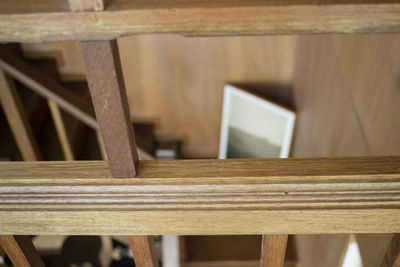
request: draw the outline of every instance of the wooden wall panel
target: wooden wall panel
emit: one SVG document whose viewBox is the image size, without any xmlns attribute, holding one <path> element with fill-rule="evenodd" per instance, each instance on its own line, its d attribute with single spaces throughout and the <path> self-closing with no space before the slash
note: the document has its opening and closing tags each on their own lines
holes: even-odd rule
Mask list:
<svg viewBox="0 0 400 267">
<path fill-rule="evenodd" d="M 223 86 L 227 83 L 240 83 L 255 84 L 261 89 L 261 93 L 271 87 L 286 90 L 292 79 L 294 62 L 294 55 L 297 37 L 227 37 L 205 38 L 187 38 L 171 35 L 144 35 L 119 38 L 119 42 L 126 85 L 130 104 L 134 104 L 134 116 L 154 117 L 159 120 L 158 129 L 163 133 L 180 133 L 184 135 L 184 141 L 183 152 L 185 157 L 216 157 L 218 153 L 219 134 L 222 103 Z"/>
<path fill-rule="evenodd" d="M 297 116 L 296 129 L 294 137 L 293 156 L 296 157 L 355 156 L 368 155 L 368 148 L 352 106 L 348 89 L 341 72 L 341 66 L 335 51 L 332 36 L 306 36 L 300 38 L 298 44 L 296 69 L 293 83 Z"/>
<path fill-rule="evenodd" d="M 339 35 L 334 38 L 335 48 L 337 54 L 340 61 L 341 71 L 349 91 L 354 109 L 366 138 L 371 155 L 396 155 L 400 154 L 400 56 L 400 34 L 393 35 L 350 35 L 345 38 Z"/>
<path fill-rule="evenodd" d="M 400 138 L 399 95 L 400 52 L 397 48 L 400 40 L 399 35 L 330 35 L 328 36 L 303 36 L 299 38 L 294 79 L 294 89 L 296 109 L 298 114 L 293 154 L 297 157 L 313 156 L 385 155 L 399 154 Z M 337 266 L 340 261 L 342 252 L 339 248 L 343 246 L 346 235 L 324 235 L 322 236 L 297 236 L 301 266 Z M 390 241 L 390 235 L 364 235 L 357 237 L 365 266 L 374 266 L 379 263 L 385 251 L 375 247 L 386 247 Z"/>
</svg>

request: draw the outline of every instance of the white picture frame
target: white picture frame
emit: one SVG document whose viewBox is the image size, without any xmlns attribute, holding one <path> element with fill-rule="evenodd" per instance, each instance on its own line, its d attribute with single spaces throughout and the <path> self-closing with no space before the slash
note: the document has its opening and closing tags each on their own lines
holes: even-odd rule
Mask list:
<svg viewBox="0 0 400 267">
<path fill-rule="evenodd" d="M 296 114 L 292 111 L 267 100 L 230 85 L 224 85 L 224 91 L 219 150 L 219 159 L 234 158 L 287 158 L 290 152 L 296 117 Z"/>
</svg>

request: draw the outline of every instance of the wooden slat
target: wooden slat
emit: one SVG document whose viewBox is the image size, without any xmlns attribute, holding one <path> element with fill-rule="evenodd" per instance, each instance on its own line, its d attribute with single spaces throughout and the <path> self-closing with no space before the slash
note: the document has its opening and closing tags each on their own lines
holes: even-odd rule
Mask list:
<svg viewBox="0 0 400 267">
<path fill-rule="evenodd" d="M 74 158 L 70 142 L 69 141 L 66 131 L 63 119 L 59 109 L 57 105 L 54 101 L 48 99 L 48 103 L 49 107 L 53 120 L 61 145 L 62 149 L 65 159 L 70 161 L 75 159 Z"/>
<path fill-rule="evenodd" d="M 135 138 L 129 114 L 129 110 L 124 82 L 122 74 L 122 70 L 116 41 L 95 41 L 93 42 L 81 42 L 81 49 L 86 69 L 87 76 L 93 104 L 96 112 L 96 116 L 107 156 L 107 160 L 112 174 L 115 178 L 136 176 L 138 167 L 138 156 L 136 146 Z"/>
<path fill-rule="evenodd" d="M 158 261 L 156 257 L 153 238 L 149 236 L 129 236 L 130 245 L 132 249 L 133 254 L 136 266 L 145 267 L 158 267 Z"/>
<path fill-rule="evenodd" d="M 45 266 L 42 260 L 34 247 L 32 242 L 29 236 L 22 236 L 0 235 L 0 245 L 1 245 L 15 267 L 40 267 Z"/>
<path fill-rule="evenodd" d="M 105 162 L 30 162 L 0 163 L 0 234 L 96 234 L 135 235 L 244 234 L 284 234 L 357 233 L 387 233 L 400 232 L 400 168 L 400 157 L 364 157 L 366 158 L 273 159 L 141 161 L 139 175 L 134 179 L 112 178 Z"/>
<path fill-rule="evenodd" d="M 68 0 L 71 11 L 77 12 L 78 10 L 79 12 L 86 11 L 100 11 L 104 9 L 104 5 L 103 0 Z"/>
<path fill-rule="evenodd" d="M 27 3 L 31 0 L 18 1 L 10 0 L 1 0 L 0 5 L 0 42 L 37 42 L 61 40 L 88 40 L 111 39 L 124 35 L 140 33 L 175 33 L 200 36 L 224 35 L 285 34 L 318 33 L 395 32 L 400 32 L 400 19 L 398 15 L 400 8 L 399 2 L 395 0 L 367 0 L 363 1 L 357 0 L 316 0 L 273 0 L 269 1 L 257 0 L 243 0 L 227 1 L 223 0 L 187 1 L 112 1 L 104 12 L 79 12 L 71 13 L 62 3 L 50 5 L 47 0 L 36 1 L 34 5 Z"/>
<path fill-rule="evenodd" d="M 385 257 L 384 257 L 380 266 L 383 267 L 400 267 L 400 234 L 396 233 L 398 234 L 394 234 L 390 244 L 387 250 Z"/>
<path fill-rule="evenodd" d="M 138 172 L 138 167 L 139 161 L 135 138 L 132 125 L 126 93 L 118 48 L 116 41 L 96 41 L 92 42 L 81 43 L 81 50 L 84 59 L 91 96 L 105 149 L 109 167 L 113 178 L 135 177 Z M 143 267 L 158 267 L 158 263 L 155 257 L 155 255 L 152 237 L 146 236 L 130 236 L 129 238 L 136 266 Z"/>
<path fill-rule="evenodd" d="M 12 131 L 20 152 L 24 160 L 31 161 L 40 160 L 41 156 L 34 136 L 25 113 L 24 109 L 13 80 L 6 76 L 4 72 L 0 69 L 0 101 L 9 124 Z"/>
<path fill-rule="evenodd" d="M 286 250 L 288 235 L 284 234 L 285 235 L 263 235 L 262 244 L 261 256 L 261 260 L 260 267 L 282 267 L 284 266 Z"/>
</svg>

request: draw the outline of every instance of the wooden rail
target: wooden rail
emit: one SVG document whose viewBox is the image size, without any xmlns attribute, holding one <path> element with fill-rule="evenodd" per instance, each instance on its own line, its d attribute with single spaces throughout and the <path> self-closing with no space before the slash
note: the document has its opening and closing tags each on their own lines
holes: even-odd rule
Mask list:
<svg viewBox="0 0 400 267">
<path fill-rule="evenodd" d="M 287 34 L 322 33 L 343 33 L 400 32 L 400 2 L 395 0 L 317 0 L 236 0 L 232 1 L 220 0 L 202 0 L 164 1 L 154 0 L 144 1 L 112 0 L 105 8 L 104 12 L 70 12 L 67 1 L 56 1 L 38 0 L 33 3 L 29 0 L 1 0 L 0 5 L 0 42 L 37 42 L 63 40 L 98 40 L 111 39 L 121 36 L 139 33 L 174 33 L 195 36 L 228 35 Z"/>
<path fill-rule="evenodd" d="M 350 233 L 391 233 L 400 231 L 400 166 L 400 157 L 368 157 L 362 158 L 314 159 L 265 159 L 161 161 L 140 161 L 139 176 L 134 179 L 112 178 L 105 162 L 34 162 L 0 163 L 0 224 L 1 234 L 112 234 L 130 235 L 187 234 L 273 234 Z"/>
</svg>

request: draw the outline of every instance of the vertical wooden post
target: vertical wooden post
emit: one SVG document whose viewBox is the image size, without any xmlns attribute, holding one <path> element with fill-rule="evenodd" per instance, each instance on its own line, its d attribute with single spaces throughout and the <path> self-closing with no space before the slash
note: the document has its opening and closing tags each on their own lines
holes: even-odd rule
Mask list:
<svg viewBox="0 0 400 267">
<path fill-rule="evenodd" d="M 285 258 L 288 235 L 263 235 L 262 240 L 261 265 L 259 266 L 263 267 L 283 267 Z"/>
<path fill-rule="evenodd" d="M 13 80 L 6 75 L 1 69 L 0 72 L 0 101 L 13 134 L 20 152 L 24 160 L 29 161 L 33 161 L 40 160 L 41 156 L 33 134 L 32 130 L 30 126 Z"/>
<path fill-rule="evenodd" d="M 86 70 L 89 87 L 100 131 L 102 135 L 108 163 L 111 173 L 114 178 L 122 178 L 133 177 L 137 175 L 138 167 L 138 156 L 132 124 L 130 120 L 128 104 L 119 55 L 116 41 L 93 41 L 89 42 L 82 42 L 80 45 Z M 145 266 L 157 267 L 158 263 L 154 256 L 154 254 L 151 237 L 143 236 L 130 236 L 131 249 L 135 258 L 136 266 L 140 267 Z"/>
<path fill-rule="evenodd" d="M 59 108 L 57 104 L 52 100 L 48 99 L 48 103 L 49 107 L 53 120 L 62 149 L 64 156 L 66 160 L 70 161 L 74 160 L 74 158 L 70 142 L 66 133 L 66 131 L 63 119 Z"/>
<path fill-rule="evenodd" d="M 394 234 L 388 248 L 386 253 L 383 259 L 380 267 L 400 267 L 400 234 L 396 233 L 398 234 Z"/>
<path fill-rule="evenodd" d="M 135 261 L 135 265 L 137 266 L 144 267 L 151 267 L 158 266 L 158 262 L 157 260 L 155 251 L 153 238 L 149 236 L 130 236 L 129 238 L 130 246 L 131 246 Z"/>
<path fill-rule="evenodd" d="M 33 245 L 32 242 L 28 236 L 22 236 L 0 235 L 0 245 L 8 256 L 15 267 L 26 267 L 30 266 L 35 267 L 40 267 L 45 266 L 42 260 Z"/>
<path fill-rule="evenodd" d="M 135 177 L 137 173 L 138 163 L 138 157 L 133 129 L 129 114 L 129 110 L 118 50 L 116 41 L 94 41 L 90 42 L 81 42 L 81 50 L 86 68 L 87 77 L 90 91 L 95 110 L 96 116 L 107 156 L 108 163 L 113 177 L 120 178 Z"/>
</svg>

